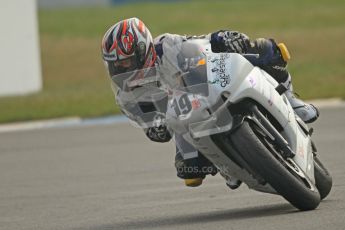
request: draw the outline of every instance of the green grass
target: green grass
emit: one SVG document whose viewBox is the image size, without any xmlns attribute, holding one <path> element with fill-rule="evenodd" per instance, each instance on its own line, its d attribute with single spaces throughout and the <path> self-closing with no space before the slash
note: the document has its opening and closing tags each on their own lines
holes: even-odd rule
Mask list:
<svg viewBox="0 0 345 230">
<path fill-rule="evenodd" d="M 156 3 L 134 4 L 110 8 L 96 8 L 45 10 L 39 10 L 40 38 L 44 87 L 42 92 L 28 96 L 0 98 L 0 122 L 7 122 L 68 116 L 75 116 L 88 117 L 114 114 L 120 112 L 114 103 L 114 99 L 100 55 L 100 41 L 107 28 L 118 20 L 129 17 L 140 17 L 149 27 L 154 37 L 165 32 L 183 34 L 202 34 L 222 29 L 233 29 L 247 33 L 251 38 L 262 37 L 270 37 L 286 43 L 292 55 L 289 65 L 293 78 L 295 89 L 305 99 L 317 98 L 338 97 L 345 98 L 345 70 L 343 66 L 345 62 L 345 2 L 341 0 L 330 0 L 326 1 L 314 0 L 271 1 L 267 0 L 220 0 L 214 1 L 197 0 L 174 3 Z"/>
</svg>

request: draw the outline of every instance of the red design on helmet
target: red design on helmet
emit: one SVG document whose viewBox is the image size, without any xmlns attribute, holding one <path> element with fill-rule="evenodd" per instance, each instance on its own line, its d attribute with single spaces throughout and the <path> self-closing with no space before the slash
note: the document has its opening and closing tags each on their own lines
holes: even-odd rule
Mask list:
<svg viewBox="0 0 345 230">
<path fill-rule="evenodd" d="M 134 43 L 134 37 L 132 33 L 128 32 L 127 34 L 121 36 L 121 43 L 123 47 L 123 50 L 125 54 L 129 54 L 133 53 L 134 49 L 133 49 L 135 44 Z"/>
<path fill-rule="evenodd" d="M 139 21 L 139 30 L 142 34 L 144 32 L 145 26 L 142 21 Z"/>
<path fill-rule="evenodd" d="M 108 52 L 110 52 L 117 48 L 117 43 L 115 40 L 113 44 L 109 49 Z"/>
</svg>

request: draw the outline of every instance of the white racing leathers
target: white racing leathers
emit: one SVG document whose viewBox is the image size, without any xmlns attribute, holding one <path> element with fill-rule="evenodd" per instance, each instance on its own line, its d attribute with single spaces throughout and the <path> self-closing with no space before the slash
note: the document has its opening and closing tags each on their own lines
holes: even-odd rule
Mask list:
<svg viewBox="0 0 345 230">
<path fill-rule="evenodd" d="M 159 80 L 159 74 L 156 70 L 156 66 L 149 70 L 145 70 L 144 76 L 133 77 L 137 79 L 137 81 L 132 83 L 131 87 L 135 88 L 135 94 L 130 90 L 120 88 L 113 83 L 113 91 L 116 92 L 116 102 L 120 107 L 122 112 L 130 119 L 132 124 L 137 127 L 142 128 L 150 140 L 157 142 L 168 142 L 173 137 L 176 144 L 176 154 L 181 154 L 182 158 L 186 160 L 198 157 L 200 153 L 189 143 L 185 140 L 181 134 L 175 133 L 170 129 L 168 129 L 165 123 L 165 119 L 166 107 L 168 99 L 168 94 L 162 85 Z M 162 62 L 165 62 L 164 68 L 179 68 L 173 63 L 167 64 L 170 62 L 171 56 L 177 56 L 176 50 L 171 48 L 187 40 L 185 36 L 169 34 L 163 34 L 155 39 L 155 43 L 158 55 L 157 66 Z M 125 81 L 128 76 L 133 78 L 130 72 L 123 77 Z M 117 78 L 121 78 L 123 76 L 116 76 Z M 169 57 L 165 56 L 168 52 Z"/>
</svg>

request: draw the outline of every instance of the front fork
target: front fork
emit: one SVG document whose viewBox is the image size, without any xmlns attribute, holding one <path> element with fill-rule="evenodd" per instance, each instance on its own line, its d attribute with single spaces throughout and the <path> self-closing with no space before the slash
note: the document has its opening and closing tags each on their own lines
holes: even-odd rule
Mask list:
<svg viewBox="0 0 345 230">
<path fill-rule="evenodd" d="M 258 125 L 267 135 L 272 141 L 272 142 L 276 143 L 278 147 L 282 150 L 282 156 L 285 158 L 292 158 L 296 155 L 290 147 L 289 144 L 276 129 L 271 123 L 261 112 L 256 105 L 252 105 L 251 107 L 250 105 L 250 111 L 253 113 L 254 117 L 247 117 L 250 119 Z"/>
<path fill-rule="evenodd" d="M 314 183 L 315 182 L 313 170 L 310 168 L 313 168 L 310 162 L 314 163 L 312 159 L 313 154 L 307 154 L 307 168 L 304 168 L 302 165 L 298 164 L 295 157 L 298 157 L 284 137 L 280 134 L 265 115 L 259 110 L 258 106 L 253 103 L 247 103 L 247 109 L 251 112 L 250 115 L 246 115 L 244 119 L 250 120 L 258 126 L 279 150 L 277 152 L 284 161 L 290 162 L 288 166 L 292 166 L 299 175 L 304 178 L 310 183 Z M 315 144 L 311 143 L 312 152 L 316 151 Z M 310 131 L 306 135 L 310 136 Z"/>
</svg>

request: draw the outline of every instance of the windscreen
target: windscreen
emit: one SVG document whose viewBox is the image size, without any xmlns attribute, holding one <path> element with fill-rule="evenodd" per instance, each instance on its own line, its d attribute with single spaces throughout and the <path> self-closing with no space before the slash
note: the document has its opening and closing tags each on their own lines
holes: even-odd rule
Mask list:
<svg viewBox="0 0 345 230">
<path fill-rule="evenodd" d="M 199 45 L 185 40 L 182 40 L 178 42 L 174 41 L 173 43 L 165 42 L 164 49 L 165 52 L 161 59 L 158 59 L 156 65 L 150 68 L 136 70 L 113 75 L 111 78 L 114 92 L 117 97 L 117 102 L 123 110 L 132 120 L 141 121 L 145 123 L 145 127 L 151 126 L 150 120 L 157 116 L 157 114 L 165 114 L 167 110 L 167 106 L 169 97 L 174 97 L 174 92 L 179 92 L 176 94 L 182 94 L 186 93 L 204 96 L 208 96 L 208 90 L 206 61 L 206 57 Z M 198 104 L 193 103 L 193 107 L 197 108 Z"/>
</svg>

